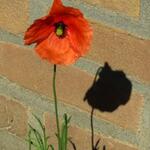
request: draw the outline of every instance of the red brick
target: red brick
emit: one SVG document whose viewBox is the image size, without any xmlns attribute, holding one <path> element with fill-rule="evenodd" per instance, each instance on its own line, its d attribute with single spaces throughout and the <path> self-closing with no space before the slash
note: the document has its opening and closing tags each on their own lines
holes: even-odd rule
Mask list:
<svg viewBox="0 0 150 150">
<path fill-rule="evenodd" d="M 0 48 L 0 74 L 7 77 L 8 79 L 21 85 L 27 88 L 45 95 L 52 97 L 52 65 L 46 62 L 41 60 L 36 56 L 35 52 L 28 49 L 22 48 L 11 44 L 1 43 Z M 57 79 L 56 78 L 57 84 L 57 90 L 58 98 L 65 103 L 70 104 L 79 108 L 86 111 L 91 112 L 91 107 L 87 103 L 83 101 L 84 96 L 87 91 L 91 86 L 93 82 L 94 77 L 80 70 L 75 67 L 69 66 L 58 66 Z M 96 116 L 112 122 L 124 128 L 130 129 L 137 132 L 139 126 L 141 107 L 142 109 L 143 98 L 140 94 L 134 91 L 131 95 L 129 102 L 115 111 L 111 113 L 102 113 L 98 111 L 96 112 Z M 127 114 L 130 112 L 130 115 Z"/>
<path fill-rule="evenodd" d="M 14 101 L 9 98 L 3 97 L 5 96 L 0 96 L 0 119 L 1 117 L 0 122 L 0 128 L 4 128 L 8 130 L 10 132 L 17 135 L 17 136 L 24 137 L 26 135 L 27 131 L 27 113 L 26 109 L 23 105 L 16 101 Z"/>
<path fill-rule="evenodd" d="M 10 32 L 17 34 L 17 33 L 21 33 L 25 31 L 27 27 L 28 15 L 29 17 L 28 8 L 28 0 L 22 0 L 24 1 L 16 0 L 0 0 L 0 28 L 1 28 Z"/>
<path fill-rule="evenodd" d="M 85 1 L 92 5 L 101 6 L 114 11 L 123 13 L 129 16 L 135 17 L 139 17 L 140 15 L 140 0 L 125 0 L 127 1 L 121 0 L 110 0 L 112 1 L 108 0 L 84 0 Z"/>
<path fill-rule="evenodd" d="M 0 150 L 28 150 L 28 146 L 24 139 L 22 139 L 16 136 L 11 134 L 11 133 L 5 130 L 1 130 L 0 133 Z"/>
<path fill-rule="evenodd" d="M 131 76 L 135 77 L 135 79 L 144 82 L 142 83 L 150 84 L 150 71 L 149 67 L 150 63 L 150 41 L 148 40 L 143 40 L 130 35 L 124 32 L 116 30 L 109 28 L 106 26 L 95 23 L 93 23 L 94 34 L 94 38 L 93 42 L 92 49 L 87 57 L 88 58 L 95 61 L 96 62 L 102 64 L 104 64 L 104 62 L 108 62 L 113 68 L 118 70 L 122 70 L 127 74 Z"/>
<path fill-rule="evenodd" d="M 91 134 L 89 130 L 83 129 L 80 128 L 72 125 L 72 126 L 69 127 L 69 136 L 74 144 L 75 144 L 77 149 L 80 150 L 91 150 Z M 101 150 L 104 145 L 106 149 L 111 150 L 137 150 L 137 148 L 129 146 L 120 142 L 119 140 L 115 140 L 109 137 L 109 138 L 99 134 L 95 134 L 94 137 L 96 142 L 100 137 L 100 141 L 99 146 Z M 50 139 L 49 141 L 50 143 L 55 145 L 56 147 L 57 143 L 56 136 L 55 137 L 56 130 L 56 126 L 54 116 L 48 113 L 45 113 L 44 116 L 45 120 L 45 124 L 47 131 L 47 135 L 50 135 Z M 72 146 L 69 142 L 68 146 L 69 148 L 67 149 L 72 150 L 73 150 Z"/>
</svg>

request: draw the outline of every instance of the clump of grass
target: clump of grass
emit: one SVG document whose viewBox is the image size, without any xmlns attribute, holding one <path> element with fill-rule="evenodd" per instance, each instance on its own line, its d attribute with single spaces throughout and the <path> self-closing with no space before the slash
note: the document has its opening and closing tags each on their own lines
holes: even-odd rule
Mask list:
<svg viewBox="0 0 150 150">
<path fill-rule="evenodd" d="M 53 145 L 48 143 L 49 136 L 46 135 L 46 132 L 45 127 L 39 118 L 35 115 L 33 115 L 37 121 L 39 125 L 42 132 L 40 132 L 36 129 L 30 124 L 29 125 L 28 139 L 27 139 L 29 146 L 29 150 L 32 150 L 33 146 L 36 150 L 55 150 Z M 61 127 L 60 137 L 58 137 L 58 133 L 56 133 L 57 140 L 59 141 L 59 150 L 67 150 L 68 138 L 68 130 L 71 117 L 68 117 L 66 113 L 65 113 L 63 117 L 63 121 Z"/>
</svg>

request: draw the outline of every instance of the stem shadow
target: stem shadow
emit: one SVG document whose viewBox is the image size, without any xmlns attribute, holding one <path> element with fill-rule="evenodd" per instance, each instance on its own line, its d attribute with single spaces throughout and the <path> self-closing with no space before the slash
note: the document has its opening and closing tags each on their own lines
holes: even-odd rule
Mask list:
<svg viewBox="0 0 150 150">
<path fill-rule="evenodd" d="M 73 150 L 77 150 L 75 143 L 71 140 L 73 139 L 69 139 L 69 141 L 73 148 Z"/>
<path fill-rule="evenodd" d="M 92 85 L 86 93 L 84 97 L 84 101 L 87 101 L 89 105 L 90 105 L 92 109 L 91 114 L 91 140 L 92 150 L 99 150 L 98 144 L 99 146 L 100 139 L 98 139 L 94 146 L 94 131 L 93 118 L 93 114 L 95 109 L 99 110 L 101 112 L 108 112 L 110 113 L 116 110 L 119 106 L 124 105 L 129 101 L 132 89 L 132 85 L 130 80 L 128 79 L 123 71 L 117 70 L 113 70 L 107 62 L 106 61 L 103 67 L 99 67 L 96 74 Z M 102 149 L 105 150 L 106 150 L 106 146 L 104 145 Z"/>
<path fill-rule="evenodd" d="M 91 116 L 91 150 L 99 150 L 100 137 L 98 140 L 97 140 L 95 144 L 94 143 L 95 139 L 94 138 L 94 124 L 93 120 L 94 110 L 92 107 Z M 106 150 L 106 146 L 104 144 L 102 150 Z"/>
</svg>

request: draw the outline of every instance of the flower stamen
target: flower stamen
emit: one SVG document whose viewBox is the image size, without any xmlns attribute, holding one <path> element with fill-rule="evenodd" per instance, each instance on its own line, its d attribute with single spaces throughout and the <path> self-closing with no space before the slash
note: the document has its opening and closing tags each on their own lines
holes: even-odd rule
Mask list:
<svg viewBox="0 0 150 150">
<path fill-rule="evenodd" d="M 55 24 L 55 32 L 58 37 L 64 37 L 65 33 L 65 30 L 66 26 L 63 22 L 59 22 Z"/>
</svg>

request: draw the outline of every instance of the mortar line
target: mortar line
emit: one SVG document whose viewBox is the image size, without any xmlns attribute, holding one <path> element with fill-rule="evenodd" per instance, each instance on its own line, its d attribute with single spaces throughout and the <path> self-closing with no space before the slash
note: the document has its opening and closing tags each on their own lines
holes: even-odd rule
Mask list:
<svg viewBox="0 0 150 150">
<path fill-rule="evenodd" d="M 145 23 L 146 25 L 147 23 L 150 29 L 150 14 L 149 16 L 150 10 L 150 1 L 148 0 L 141 0 L 141 21 Z"/>
<path fill-rule="evenodd" d="M 3 30 L 0 28 L 0 41 L 10 42 L 13 43 L 18 44 L 22 46 L 23 46 L 23 36 L 21 35 L 16 35 L 7 31 Z"/>
<path fill-rule="evenodd" d="M 150 39 L 150 30 L 149 32 L 150 23 L 149 13 L 150 6 L 148 6 L 149 2 L 148 0 L 142 0 L 141 5 L 142 10 L 141 11 L 143 18 L 143 20 L 141 16 L 140 20 L 136 20 L 132 17 L 130 17 L 126 15 L 112 11 L 108 9 L 104 8 L 100 6 L 94 6 L 85 2 L 81 1 L 65 0 L 64 1 L 64 3 L 70 6 L 74 6 L 81 9 L 88 18 L 99 23 L 103 23 L 111 27 L 115 28 L 119 28 L 124 30 L 133 35 L 137 36 L 141 38 Z M 53 0 L 46 1 L 46 0 L 41 2 L 41 1 L 34 0 L 30 0 L 29 3 L 29 21 L 30 23 L 34 21 L 33 20 L 45 15 L 50 7 L 51 7 L 52 1 Z M 46 9 L 47 5 L 48 7 L 46 11 Z M 146 10 L 146 13 L 143 12 Z M 35 4 L 36 2 L 36 6 Z"/>
<path fill-rule="evenodd" d="M 10 149 L 11 146 L 11 150 L 15 150 L 17 149 L 18 150 L 18 148 L 21 148 L 21 150 L 27 150 L 28 148 L 28 144 L 23 138 L 19 137 L 18 136 L 7 131 L 3 129 L 0 129 L 0 134 L 1 132 L 0 137 L 0 149 L 3 150 Z M 15 147 L 16 149 L 14 149 Z"/>
<path fill-rule="evenodd" d="M 95 76 L 96 73 L 98 68 L 103 66 L 102 64 L 98 64 L 98 63 L 91 60 L 89 60 L 86 58 L 80 58 L 76 63 L 71 66 L 73 66 L 78 68 L 82 70 L 80 71 L 85 71 L 90 74 L 90 75 Z M 6 42 L 10 41 L 8 42 L 15 42 L 13 43 L 9 43 L 12 44 L 16 44 L 22 47 L 26 48 L 27 47 L 23 45 L 23 37 L 21 35 L 19 36 L 14 35 L 8 32 L 0 30 L 0 42 L 1 40 L 5 42 Z M 133 85 L 134 88 L 138 91 L 145 95 L 149 94 L 150 96 L 150 85 L 146 85 L 145 83 L 139 83 L 141 82 L 136 80 L 131 76 L 127 76 L 131 81 Z M 31 45 L 33 46 L 28 46 L 28 48 L 32 48 L 35 46 Z M 2 37 L 1 34 L 6 36 L 4 36 Z"/>
<path fill-rule="evenodd" d="M 149 28 L 146 23 L 139 19 L 140 20 L 136 20 L 132 17 L 127 16 L 117 12 L 109 10 L 109 9 L 104 8 L 100 6 L 94 6 L 91 4 L 87 4 L 89 3 L 81 1 L 77 2 L 72 0 L 64 0 L 65 4 L 69 5 L 74 6 L 81 9 L 87 17 L 91 19 L 97 21 L 95 22 L 103 23 L 111 27 L 123 29 L 124 30 L 131 34 L 141 38 L 148 39 L 150 39 L 150 33 Z"/>
<path fill-rule="evenodd" d="M 22 87 L 21 87 L 15 83 L 10 82 L 7 78 L 0 76 L 0 91 L 1 95 L 2 95 L 16 99 L 23 103 L 29 107 L 35 107 L 41 111 L 43 112 L 48 111 L 52 113 L 54 113 L 54 106 L 53 108 L 54 103 L 47 97 L 43 95 L 38 94 Z M 94 126 L 95 130 L 97 133 L 101 133 L 107 136 L 110 136 L 124 142 L 125 143 L 129 144 L 138 145 L 138 138 L 136 134 L 126 130 L 122 128 L 104 120 L 100 119 L 94 118 Z M 70 105 L 70 106 L 61 102 L 59 104 L 60 112 L 63 113 L 67 112 L 68 113 L 72 116 L 73 116 L 72 123 L 80 127 L 81 128 L 85 128 L 89 130 L 90 130 L 90 123 L 89 118 L 90 120 L 90 114 L 77 108 Z M 59 114 L 60 116 L 62 115 L 60 114 Z"/>
<path fill-rule="evenodd" d="M 85 58 L 80 58 L 76 63 L 71 66 L 74 66 L 78 68 L 82 70 L 80 71 L 84 71 L 88 73 L 93 76 L 95 76 L 96 73 L 98 68 L 100 67 L 104 67 L 103 66 L 102 64 L 99 64 L 91 60 L 89 60 Z M 134 89 L 141 93 L 145 96 L 150 95 L 150 85 L 144 84 L 146 83 L 141 83 L 141 81 L 138 81 L 132 78 L 134 77 L 128 75 L 127 76 L 132 83 Z"/>
<path fill-rule="evenodd" d="M 141 132 L 140 130 L 139 135 L 139 140 L 140 138 L 139 145 L 139 149 L 142 150 L 149 150 L 150 148 L 150 141 L 149 143 L 150 137 L 150 97 L 148 96 L 144 98 L 148 99 L 147 100 L 145 103 L 143 108 L 142 119 L 140 123 Z"/>
</svg>

